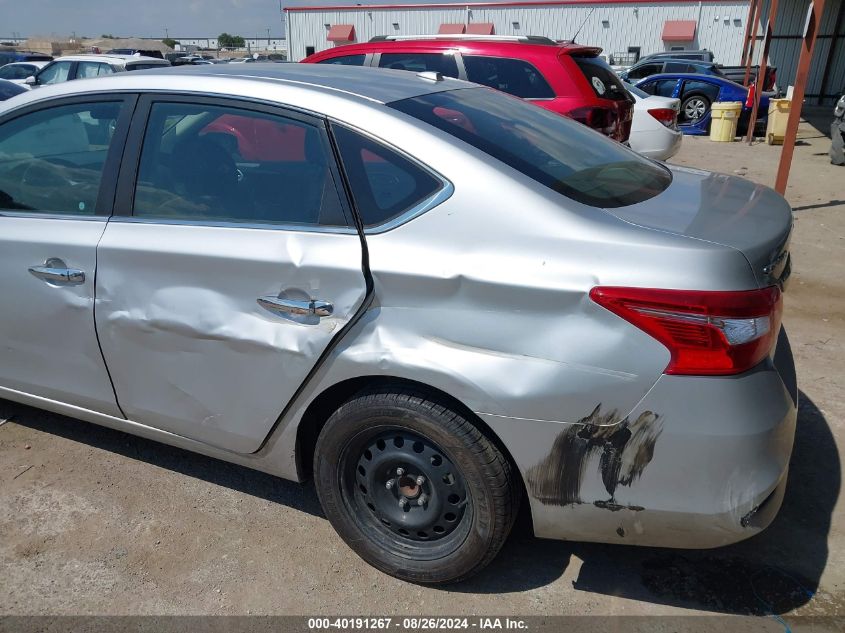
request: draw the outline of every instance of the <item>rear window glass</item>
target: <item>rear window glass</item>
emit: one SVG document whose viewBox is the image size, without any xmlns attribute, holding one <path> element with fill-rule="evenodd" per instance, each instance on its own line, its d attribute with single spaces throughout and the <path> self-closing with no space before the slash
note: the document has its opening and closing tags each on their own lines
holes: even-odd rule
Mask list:
<svg viewBox="0 0 845 633">
<path fill-rule="evenodd" d="M 586 57 L 572 56 L 572 59 L 590 84 L 597 97 L 613 100 L 625 100 L 629 98 L 620 80 L 604 60 L 599 57 Z"/>
<path fill-rule="evenodd" d="M 522 60 L 516 59 L 464 55 L 463 59 L 465 66 L 468 80 L 523 98 L 554 98 L 555 94 L 542 75 L 533 65 Z"/>
<path fill-rule="evenodd" d="M 576 201 L 593 206 L 611 208 L 627 206 L 652 198 L 667 188 L 671 181 L 671 172 L 583 125 L 525 102 L 494 91 L 483 89 L 462 89 L 430 94 L 394 102 L 390 106 L 438 128 L 464 141 L 553 190 Z"/>
<path fill-rule="evenodd" d="M 455 78 L 459 77 L 457 65 L 453 54 L 445 53 L 430 54 L 426 53 L 381 53 L 378 67 L 384 68 L 417 72 L 432 71 L 439 72 L 443 75 Z"/>
</svg>

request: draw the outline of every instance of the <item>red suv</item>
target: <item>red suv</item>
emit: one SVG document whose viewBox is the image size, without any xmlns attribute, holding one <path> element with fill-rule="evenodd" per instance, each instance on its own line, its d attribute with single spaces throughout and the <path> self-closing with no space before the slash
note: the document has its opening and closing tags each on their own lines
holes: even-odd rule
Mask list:
<svg viewBox="0 0 845 633">
<path fill-rule="evenodd" d="M 520 36 L 457 37 L 453 36 L 415 36 L 377 37 L 366 43 L 335 47 L 307 57 L 302 63 L 325 63 L 369 66 L 421 72 L 431 71 L 485 85 L 531 101 L 544 108 L 577 120 L 620 142 L 628 141 L 633 113 L 633 101 L 615 74 L 599 55 L 602 49 L 570 43 L 560 43 L 544 37 Z"/>
</svg>

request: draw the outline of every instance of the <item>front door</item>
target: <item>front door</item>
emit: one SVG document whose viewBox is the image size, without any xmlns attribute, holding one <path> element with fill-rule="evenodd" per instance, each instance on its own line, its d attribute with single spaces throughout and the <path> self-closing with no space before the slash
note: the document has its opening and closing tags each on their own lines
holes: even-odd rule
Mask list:
<svg viewBox="0 0 845 633">
<path fill-rule="evenodd" d="M 142 145 L 137 167 L 121 175 L 116 209 L 129 214 L 110 221 L 98 248 L 97 321 L 103 352 L 122 409 L 130 420 L 237 452 L 248 453 L 257 450 L 324 350 L 361 305 L 365 292 L 360 239 L 351 226 L 323 121 L 278 109 L 222 100 L 147 98 L 142 99 L 126 151 Z"/>
<path fill-rule="evenodd" d="M 0 393 L 12 398 L 22 393 L 115 416 L 120 415 L 97 341 L 94 322 L 96 247 L 107 223 L 119 155 L 129 116 L 129 106 L 123 98 L 94 97 L 40 105 L 20 115 L 10 113 L 0 124 L 0 286 Z"/>
</svg>

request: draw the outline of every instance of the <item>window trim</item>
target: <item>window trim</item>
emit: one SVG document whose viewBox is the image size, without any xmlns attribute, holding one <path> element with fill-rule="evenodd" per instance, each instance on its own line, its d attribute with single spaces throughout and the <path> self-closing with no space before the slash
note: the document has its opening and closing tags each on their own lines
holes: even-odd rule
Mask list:
<svg viewBox="0 0 845 633">
<path fill-rule="evenodd" d="M 140 95 L 126 140 L 117 187 L 113 220 L 125 223 L 198 226 L 303 232 L 357 234 L 352 214 L 351 203 L 342 183 L 337 159 L 329 142 L 326 118 L 318 114 L 270 102 L 246 98 L 210 96 L 206 93 L 188 93 L 148 92 Z M 340 226 L 274 223 L 254 221 L 237 222 L 200 219 L 134 217 L 134 197 L 144 140 L 153 105 L 160 103 L 202 105 L 228 108 L 283 117 L 311 125 L 318 129 L 325 147 L 330 172 L 347 225 L 346 227 Z"/>
<path fill-rule="evenodd" d="M 93 219 L 110 217 L 113 213 L 123 148 L 127 141 L 130 124 L 139 96 L 134 93 L 109 92 L 107 93 L 91 93 L 80 95 L 65 96 L 33 102 L 0 115 L 0 126 L 17 118 L 39 111 L 70 105 L 92 103 L 122 102 L 123 107 L 117 121 L 111 144 L 107 153 L 102 174 L 94 213 L 90 215 L 60 214 L 50 211 L 37 211 L 25 212 L 0 210 L 0 215 L 12 217 L 41 217 L 47 219 Z"/>
<path fill-rule="evenodd" d="M 398 154 L 440 182 L 442 186 L 426 198 L 397 216 L 375 226 L 367 227 L 361 217 L 361 224 L 366 235 L 376 235 L 388 232 L 401 226 L 420 216 L 443 203 L 451 197 L 455 190 L 452 182 L 428 165 L 389 142 L 369 132 L 344 121 L 330 117 L 327 120 L 329 124 L 329 130 L 334 141 L 333 127 L 343 127 L 374 142 Z M 349 176 L 339 154 L 334 157 L 343 170 L 344 181 L 349 183 Z M 347 193 L 350 200 L 355 201 L 351 189 Z M 360 216 L 360 211 L 355 207 L 355 213 Z"/>
</svg>

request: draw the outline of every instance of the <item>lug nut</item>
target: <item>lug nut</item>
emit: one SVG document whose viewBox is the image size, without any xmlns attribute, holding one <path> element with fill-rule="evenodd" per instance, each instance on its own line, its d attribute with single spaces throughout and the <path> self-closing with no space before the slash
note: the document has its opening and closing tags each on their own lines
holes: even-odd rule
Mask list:
<svg viewBox="0 0 845 633">
<path fill-rule="evenodd" d="M 394 480 L 390 479 L 392 480 L 388 480 L 385 485 L 387 490 L 393 489 L 392 488 L 394 484 Z"/>
<path fill-rule="evenodd" d="M 399 467 L 396 470 L 396 474 L 397 476 L 401 476 L 405 474 L 405 470 L 403 468 Z"/>
<path fill-rule="evenodd" d="M 425 477 L 421 475 L 419 475 L 416 479 L 416 484 L 420 486 L 422 486 L 425 482 Z"/>
<path fill-rule="evenodd" d="M 422 506 L 426 503 L 427 499 L 427 497 L 425 494 L 421 494 L 417 500 L 417 504 L 418 506 Z"/>
<path fill-rule="evenodd" d="M 406 506 L 407 502 L 406 498 L 402 497 L 399 501 L 398 504 L 400 508 L 404 509 Z"/>
</svg>

